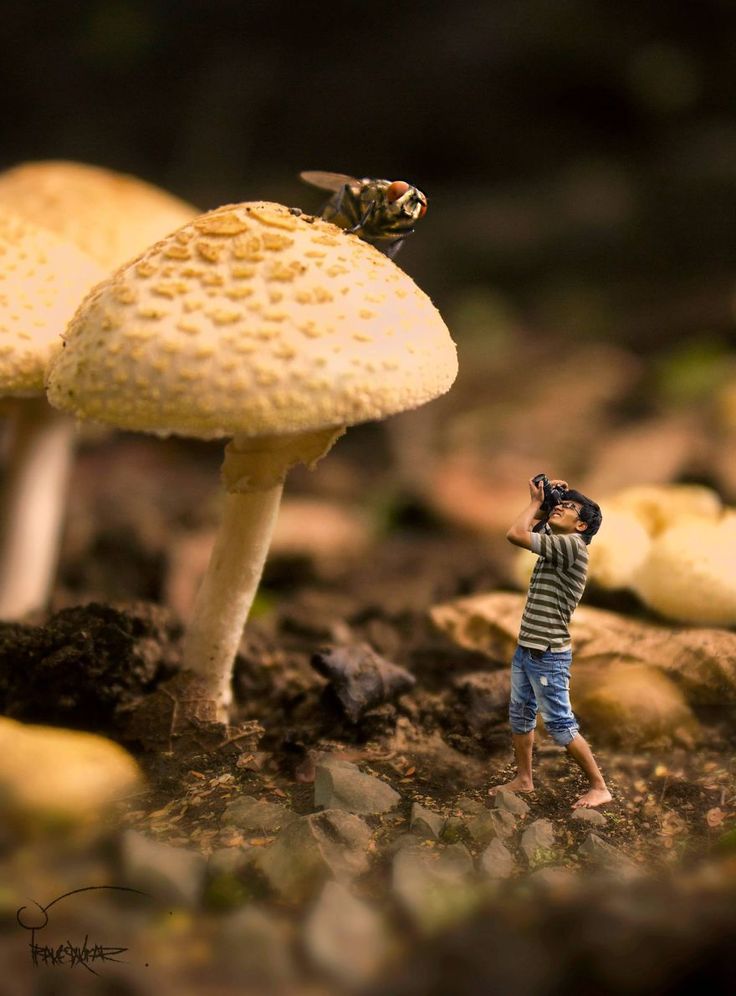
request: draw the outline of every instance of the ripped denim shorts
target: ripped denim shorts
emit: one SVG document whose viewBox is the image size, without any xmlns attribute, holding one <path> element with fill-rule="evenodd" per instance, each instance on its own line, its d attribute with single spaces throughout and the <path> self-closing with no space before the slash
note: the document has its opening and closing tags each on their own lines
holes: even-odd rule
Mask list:
<svg viewBox="0 0 736 996">
<path fill-rule="evenodd" d="M 569 691 L 572 651 L 544 651 L 518 645 L 512 661 L 510 708 L 509 715 L 512 733 L 526 733 L 535 729 L 537 712 L 540 711 L 547 731 L 556 743 L 566 747 L 578 732 L 578 725 L 571 708 Z"/>
</svg>

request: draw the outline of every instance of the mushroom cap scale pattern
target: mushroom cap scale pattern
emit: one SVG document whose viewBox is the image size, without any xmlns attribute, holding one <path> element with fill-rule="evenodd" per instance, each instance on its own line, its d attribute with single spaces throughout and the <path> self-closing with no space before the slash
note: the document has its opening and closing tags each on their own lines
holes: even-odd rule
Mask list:
<svg viewBox="0 0 736 996">
<path fill-rule="evenodd" d="M 21 217 L 0 204 L 0 395 L 29 396 L 43 394 L 45 368 L 51 357 L 62 345 L 61 337 L 81 300 L 95 283 L 104 277 L 105 271 L 92 259 L 54 234 Z"/>
<path fill-rule="evenodd" d="M 44 160 L 20 164 L 0 173 L 0 201 L 20 214 L 72 243 L 98 262 L 109 272 L 133 258 L 153 242 L 191 220 L 199 212 L 194 207 L 153 185 L 134 176 L 87 164 L 60 160 Z"/>
<path fill-rule="evenodd" d="M 426 294 L 392 261 L 365 242 L 327 222 L 270 202 L 227 205 L 206 213 L 159 242 L 97 287 L 79 309 L 68 329 L 66 346 L 50 367 L 47 384 L 50 403 L 84 418 L 133 430 L 207 438 L 295 433 L 371 420 L 418 406 L 447 391 L 457 374 L 456 349 L 443 320 Z"/>
</svg>

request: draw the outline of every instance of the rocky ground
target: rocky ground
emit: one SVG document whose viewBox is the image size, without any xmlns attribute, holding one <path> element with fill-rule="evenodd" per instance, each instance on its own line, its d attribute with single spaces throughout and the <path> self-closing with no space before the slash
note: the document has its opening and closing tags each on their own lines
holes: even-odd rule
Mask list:
<svg viewBox="0 0 736 996">
<path fill-rule="evenodd" d="M 566 754 L 541 732 L 535 756 L 536 791 L 525 796 L 487 791 L 513 775 L 504 710 L 486 705 L 485 722 L 478 724 L 478 701 L 462 697 L 463 681 L 484 671 L 501 679 L 506 669 L 451 641 L 428 616 L 405 605 L 394 615 L 366 606 L 345 588 L 336 596 L 306 587 L 281 611 L 249 627 L 236 665 L 234 722 L 228 729 L 204 722 L 176 730 L 162 689 L 175 687 L 178 626 L 164 610 L 144 603 L 117 609 L 101 606 L 63 610 L 42 627 L 5 626 L 0 633 L 0 656 L 24 661 L 23 674 L 3 686 L 4 711 L 17 718 L 103 732 L 126 744 L 146 772 L 147 784 L 117 807 L 97 833 L 50 849 L 48 839 L 7 836 L 4 853 L 3 940 L 23 979 L 28 970 L 14 915 L 22 897 L 58 895 L 92 881 L 137 888 L 153 897 L 144 910 L 97 902 L 92 923 L 129 940 L 125 966 L 105 964 L 100 977 L 120 979 L 130 993 L 249 984 L 253 991 L 296 992 L 371 988 L 379 978 L 395 992 L 476 992 L 466 972 L 447 990 L 447 958 L 471 959 L 473 976 L 493 986 L 508 973 L 512 947 L 526 966 L 508 992 L 549 992 L 539 974 L 550 955 L 544 933 L 546 921 L 563 915 L 582 932 L 591 896 L 605 896 L 619 931 L 633 930 L 646 910 L 648 932 L 677 938 L 696 959 L 703 942 L 695 918 L 673 917 L 674 896 L 714 918 L 716 939 L 731 921 L 722 896 L 736 886 L 736 782 L 732 717 L 723 709 L 701 709 L 697 745 L 661 737 L 647 746 L 612 745 L 604 730 L 587 730 L 614 797 L 602 812 L 571 810 L 585 782 Z M 325 674 L 324 657 L 350 646 L 362 668 L 408 668 L 416 681 L 395 700 L 356 707 L 356 688 Z M 581 936 L 579 952 L 569 945 L 562 979 L 585 957 L 612 992 L 635 991 L 627 974 L 607 976 L 601 938 Z M 33 970 L 52 979 L 55 993 L 77 992 L 79 974 L 48 967 Z M 68 921 L 68 933 L 89 929 L 89 913 L 81 909 Z M 668 961 L 647 969 L 659 980 L 669 977 Z M 486 960 L 486 943 L 497 949 L 497 958 Z"/>
</svg>

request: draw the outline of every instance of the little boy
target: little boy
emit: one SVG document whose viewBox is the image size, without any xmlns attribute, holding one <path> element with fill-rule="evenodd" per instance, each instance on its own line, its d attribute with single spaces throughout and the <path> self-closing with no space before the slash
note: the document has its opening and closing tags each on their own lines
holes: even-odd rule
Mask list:
<svg viewBox="0 0 736 996">
<path fill-rule="evenodd" d="M 568 625 L 585 587 L 588 561 L 587 545 L 600 526 L 602 516 L 598 505 L 560 480 L 549 481 L 551 485 L 566 490 L 562 500 L 551 509 L 540 531 L 535 531 L 544 518 L 541 508 L 544 498 L 543 485 L 529 480 L 531 502 L 510 527 L 506 539 L 539 555 L 530 582 L 516 650 L 512 661 L 510 719 L 517 770 L 516 778 L 502 787 L 518 792 L 533 792 L 532 753 L 537 710 L 541 710 L 547 731 L 558 744 L 564 746 L 586 775 L 591 788 L 576 800 L 572 807 L 597 807 L 611 800 L 611 795 L 586 740 L 581 735 L 570 704 L 569 677 L 572 655 Z"/>
</svg>

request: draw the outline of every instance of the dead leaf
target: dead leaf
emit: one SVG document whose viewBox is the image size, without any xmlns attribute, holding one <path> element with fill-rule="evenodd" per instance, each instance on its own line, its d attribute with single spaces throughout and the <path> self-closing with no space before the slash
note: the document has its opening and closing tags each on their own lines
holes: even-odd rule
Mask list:
<svg viewBox="0 0 736 996">
<path fill-rule="evenodd" d="M 726 814 L 718 806 L 709 810 L 706 814 L 706 821 L 709 827 L 718 827 L 723 823 Z"/>
<path fill-rule="evenodd" d="M 149 814 L 149 818 L 152 820 L 156 820 L 166 816 L 178 805 L 178 800 L 172 800 L 162 808 Z"/>
</svg>

